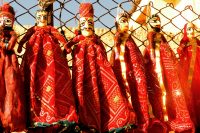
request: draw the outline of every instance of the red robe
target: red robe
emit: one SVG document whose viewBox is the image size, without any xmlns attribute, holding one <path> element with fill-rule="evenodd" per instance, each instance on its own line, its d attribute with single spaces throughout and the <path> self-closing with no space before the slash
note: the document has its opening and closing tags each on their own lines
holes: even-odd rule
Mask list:
<svg viewBox="0 0 200 133">
<path fill-rule="evenodd" d="M 178 75 L 178 71 L 177 69 L 178 63 L 174 53 L 173 52 L 167 42 L 163 35 L 161 33 L 153 32 L 149 32 L 148 34 L 148 38 L 149 44 L 146 48 L 144 57 L 146 62 L 147 75 L 149 100 L 151 104 L 154 116 L 163 123 L 167 123 L 168 129 L 168 131 L 172 130 L 178 132 L 186 131 L 190 130 L 191 133 L 193 129 L 193 124 L 190 118 L 183 93 Z M 158 74 L 159 69 L 155 69 L 157 68 L 155 67 L 159 65 L 160 65 L 161 75 L 163 82 L 159 81 Z M 159 49 L 157 55 L 156 52 L 156 43 L 159 44 Z M 166 92 L 166 100 L 162 100 L 164 92 Z M 164 116 L 166 119 L 166 115 L 169 119 L 164 121 Z M 155 58 L 157 57 L 159 53 L 160 58 Z M 157 62 L 156 59 L 160 59 Z M 165 90 L 162 90 L 164 86 Z"/>
<path fill-rule="evenodd" d="M 131 108 L 134 108 L 136 114 L 138 125 L 140 130 L 144 132 L 147 131 L 149 120 L 147 100 L 147 88 L 145 71 L 144 60 L 142 55 L 139 49 L 130 35 L 122 44 L 122 38 L 124 38 L 122 34 L 118 33 L 116 33 L 115 38 L 115 45 L 111 58 L 111 64 L 113 65 L 113 69 L 117 79 L 120 87 L 124 92 L 124 96 L 128 99 L 128 95 L 125 93 L 129 93 L 131 100 L 130 104 Z M 123 51 L 125 50 L 124 54 L 123 59 L 125 63 L 126 71 L 126 79 L 123 79 L 122 73 L 122 69 L 120 59 L 119 57 L 121 52 Z M 124 43 L 124 50 L 122 50 L 123 48 L 121 47 Z M 126 81 L 127 83 L 129 85 L 126 85 Z"/>
<path fill-rule="evenodd" d="M 25 105 L 26 107 L 25 99 L 24 90 L 22 82 L 22 79 L 20 74 L 18 61 L 16 56 L 13 50 L 17 40 L 17 36 L 15 32 L 12 30 L 3 30 L 3 32 L 1 38 L 0 38 L 2 42 L 0 42 L 0 118 L 2 125 L 2 126 L 6 132 L 17 131 L 22 131 L 26 129 L 26 124 Z M 5 46 L 6 42 L 8 44 L 7 49 Z"/>
<path fill-rule="evenodd" d="M 68 48 L 77 43 L 74 47 L 73 53 L 73 58 L 72 75 L 73 85 L 77 99 L 77 104 L 79 117 L 80 117 L 79 121 L 82 125 L 96 130 L 99 132 L 104 132 L 117 129 L 122 128 L 127 125 L 135 123 L 135 113 L 128 108 L 128 104 L 126 99 L 122 95 L 121 91 L 118 85 L 116 78 L 109 62 L 108 62 L 104 46 L 96 35 L 94 35 L 91 37 L 85 37 L 81 35 L 77 35 L 67 46 Z"/>
<path fill-rule="evenodd" d="M 34 26 L 29 30 L 19 43 L 21 47 L 27 40 L 26 49 L 22 62 L 21 68 L 24 74 L 24 81 L 26 90 L 28 90 L 27 99 L 29 99 L 30 122 L 31 126 L 37 127 L 44 126 L 48 126 L 52 124 L 62 124 L 70 122 L 77 122 L 78 118 L 76 113 L 74 97 L 72 91 L 70 71 L 69 70 L 67 61 L 65 57 L 63 56 L 62 51 L 59 45 L 59 41 L 64 44 L 67 43 L 65 39 L 56 29 L 51 26 L 40 27 Z"/>
<path fill-rule="evenodd" d="M 192 119 L 195 125 L 195 127 L 200 128 L 200 104 L 200 88 L 199 90 L 200 84 L 200 76 L 199 78 L 200 72 L 200 63 L 198 58 L 200 57 L 200 42 L 198 39 L 194 39 L 191 41 L 186 41 L 182 40 L 180 46 L 179 44 L 178 53 L 180 58 L 179 67 L 179 72 L 180 78 L 182 85 L 188 108 Z"/>
</svg>

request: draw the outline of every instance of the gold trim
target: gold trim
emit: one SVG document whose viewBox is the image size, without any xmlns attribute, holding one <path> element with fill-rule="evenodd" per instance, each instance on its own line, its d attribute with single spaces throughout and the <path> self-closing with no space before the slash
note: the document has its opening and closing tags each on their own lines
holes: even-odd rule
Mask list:
<svg viewBox="0 0 200 133">
<path fill-rule="evenodd" d="M 196 39 L 192 39 L 189 43 L 190 46 L 191 44 L 192 48 L 192 55 L 189 68 L 188 81 L 188 89 L 190 89 L 192 84 L 192 82 L 194 71 L 194 67 L 196 60 L 196 54 L 197 44 Z"/>
<path fill-rule="evenodd" d="M 155 45 L 155 56 L 156 66 L 155 71 L 157 75 L 158 83 L 159 81 L 160 88 L 162 92 L 162 107 L 164 118 L 163 117 L 164 121 L 168 121 L 168 117 L 166 105 L 167 98 L 166 97 L 166 89 L 164 84 L 162 70 L 160 56 L 160 43 L 155 43 L 156 47 Z"/>
</svg>

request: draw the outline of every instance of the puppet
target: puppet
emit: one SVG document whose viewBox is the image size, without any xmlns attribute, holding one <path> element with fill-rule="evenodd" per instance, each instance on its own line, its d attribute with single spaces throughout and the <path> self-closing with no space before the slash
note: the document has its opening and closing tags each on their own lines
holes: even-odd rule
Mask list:
<svg viewBox="0 0 200 133">
<path fill-rule="evenodd" d="M 147 37 L 149 43 L 145 50 L 144 56 L 145 60 L 147 73 L 148 89 L 148 95 L 152 108 L 155 118 L 159 120 L 163 123 L 167 125 L 169 131 L 181 132 L 186 131 L 193 131 L 193 124 L 190 117 L 186 104 L 183 92 L 178 75 L 178 61 L 164 36 L 160 31 L 161 29 L 160 24 L 160 20 L 159 15 L 155 14 L 150 17 L 149 22 L 151 29 L 148 33 Z"/>
<path fill-rule="evenodd" d="M 17 37 L 16 33 L 13 29 L 13 26 L 15 18 L 15 12 L 12 6 L 11 7 L 8 3 L 4 3 L 0 8 L 0 62 L 0 87 L 1 91 L 0 96 L 0 117 L 2 125 L 6 133 L 7 132 L 12 132 L 25 131 L 26 129 L 26 113 L 25 109 L 26 107 L 24 90 L 22 82 L 22 79 L 20 74 L 18 61 L 16 55 L 14 51 L 14 46 L 16 45 Z"/>
<path fill-rule="evenodd" d="M 184 35 L 177 50 L 180 59 L 179 64 L 179 76 L 182 84 L 183 90 L 185 97 L 187 105 L 192 121 L 194 122 L 195 128 L 199 130 L 200 128 L 200 116 L 199 118 L 200 109 L 198 108 L 200 105 L 200 97 L 199 92 L 200 80 L 199 75 L 200 71 L 200 67 L 198 61 L 198 55 L 200 52 L 200 42 L 195 36 L 195 25 L 192 23 L 187 23 L 184 27 Z"/>
<path fill-rule="evenodd" d="M 123 96 L 119 87 L 113 71 L 111 66 L 107 59 L 106 51 L 102 43 L 97 35 L 95 35 L 94 28 L 94 22 L 93 18 L 94 14 L 93 7 L 91 3 L 81 3 L 79 10 L 80 17 L 79 21 L 80 25 L 80 30 L 79 34 L 72 39 L 65 47 L 65 48 L 68 53 L 72 51 L 73 60 L 72 69 L 72 78 L 74 90 L 77 98 L 77 104 L 79 119 L 80 124 L 87 128 L 91 131 L 104 132 L 111 131 L 120 132 L 127 129 L 135 124 L 135 114 L 133 110 L 128 105 L 128 100 Z M 72 45 L 74 47 L 73 52 L 71 49 Z"/>
<path fill-rule="evenodd" d="M 29 126 L 34 127 L 47 127 L 53 125 L 61 125 L 65 126 L 70 125 L 77 122 L 78 118 L 75 107 L 75 99 L 72 90 L 71 81 L 71 77 L 66 58 L 63 55 L 62 51 L 60 47 L 60 43 L 64 44 L 68 43 L 63 36 L 53 26 L 47 25 L 48 23 L 50 13 L 44 9 L 45 2 L 44 4 L 39 3 L 42 5 L 42 9 L 36 12 L 36 26 L 30 28 L 21 40 L 20 39 L 18 50 L 19 54 L 22 50 L 23 45 L 26 41 L 26 51 L 25 51 L 21 66 L 21 70 L 23 71 L 25 88 L 29 92 L 27 92 L 29 104 Z"/>
<path fill-rule="evenodd" d="M 115 23 L 117 31 L 114 38 L 114 45 L 113 50 L 110 61 L 117 79 L 120 87 L 124 95 L 129 101 L 130 107 L 134 109 L 136 114 L 138 129 L 139 130 L 143 132 L 146 132 L 148 127 L 149 119 L 148 111 L 147 98 L 147 88 L 145 71 L 144 60 L 142 55 L 139 49 L 132 38 L 130 33 L 129 32 L 129 21 L 130 17 L 128 13 L 124 11 L 120 12 L 119 13 L 120 9 L 118 9 L 118 12 Z"/>
</svg>

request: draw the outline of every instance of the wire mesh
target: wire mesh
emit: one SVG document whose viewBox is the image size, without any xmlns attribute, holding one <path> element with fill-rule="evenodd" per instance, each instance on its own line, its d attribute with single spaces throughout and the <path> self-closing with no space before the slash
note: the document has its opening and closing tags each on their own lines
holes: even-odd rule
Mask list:
<svg viewBox="0 0 200 133">
<path fill-rule="evenodd" d="M 124 10 L 130 10 L 133 5 L 137 7 L 133 14 L 138 13 L 143 15 L 143 18 L 147 18 L 148 14 L 143 10 L 147 7 L 151 7 L 149 8 L 152 9 L 161 16 L 162 31 L 166 38 L 169 44 L 175 52 L 178 45 L 183 34 L 182 33 L 183 25 L 179 25 L 180 20 L 184 22 L 181 23 L 192 22 L 196 24 L 200 23 L 199 20 L 199 14 L 194 11 L 192 6 L 187 6 L 187 5 L 180 10 L 177 10 L 172 3 L 168 3 L 164 6 L 159 9 L 155 7 L 155 3 L 151 2 L 148 6 L 144 5 L 141 6 L 136 4 L 136 0 L 90 0 L 94 7 L 95 33 L 99 35 L 107 51 L 108 58 L 110 54 L 114 44 L 113 37 L 115 33 L 115 27 L 114 23 L 118 5 L 121 3 Z M 68 41 L 74 37 L 74 31 L 78 24 L 78 10 L 79 6 L 82 1 L 78 0 L 56 0 L 53 5 L 53 18 L 54 26 L 60 30 L 64 30 L 65 36 Z M 24 0 L 7 0 L 14 8 L 16 12 L 16 20 L 14 28 L 18 35 L 18 43 L 21 38 L 31 26 L 35 25 L 35 12 L 39 9 L 37 4 L 37 0 L 26 1 Z M 132 18 L 133 28 L 132 35 L 136 43 L 142 52 L 143 52 L 147 42 L 147 25 L 145 25 L 145 22 L 140 23 Z M 17 53 L 19 58 L 19 62 L 21 62 L 25 48 L 24 48 L 21 54 Z M 69 66 L 72 60 L 70 55 L 68 55 Z M 193 17 L 187 17 L 189 12 Z M 169 15 L 169 13 L 174 15 Z M 198 34 L 198 28 L 197 31 Z"/>
</svg>

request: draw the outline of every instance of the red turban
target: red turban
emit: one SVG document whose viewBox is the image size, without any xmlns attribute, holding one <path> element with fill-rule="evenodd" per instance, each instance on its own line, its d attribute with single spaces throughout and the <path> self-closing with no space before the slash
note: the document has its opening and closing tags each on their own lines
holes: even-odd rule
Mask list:
<svg viewBox="0 0 200 133">
<path fill-rule="evenodd" d="M 81 17 L 93 17 L 94 16 L 94 12 L 93 7 L 91 3 L 81 3 L 79 9 L 80 18 Z"/>
<path fill-rule="evenodd" d="M 0 8 L 0 15 L 6 15 L 13 19 L 14 19 L 15 15 L 15 12 L 12 6 L 9 5 L 9 3 L 4 3 Z"/>
</svg>

